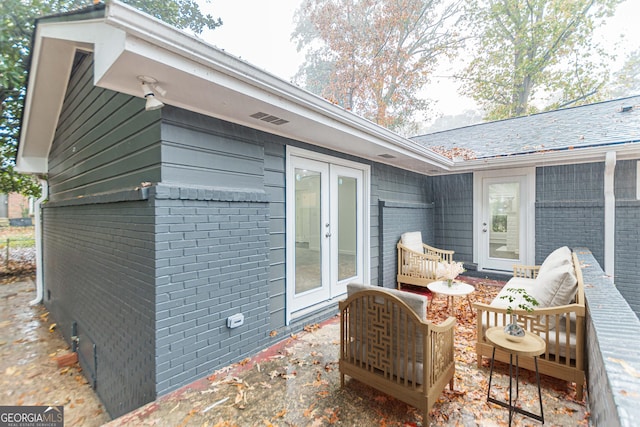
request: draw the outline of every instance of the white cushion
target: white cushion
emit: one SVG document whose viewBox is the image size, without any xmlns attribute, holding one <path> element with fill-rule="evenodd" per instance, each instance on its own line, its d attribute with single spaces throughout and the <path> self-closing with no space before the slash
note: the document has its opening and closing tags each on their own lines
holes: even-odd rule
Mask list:
<svg viewBox="0 0 640 427">
<path fill-rule="evenodd" d="M 538 275 L 542 274 L 543 275 L 553 269 L 562 265 L 567 265 L 572 264 L 572 257 L 571 250 L 566 246 L 557 249 L 550 253 L 543 262 L 538 272 Z"/>
<path fill-rule="evenodd" d="M 558 266 L 537 276 L 536 281 L 536 286 L 530 294 L 537 300 L 541 307 L 555 307 L 569 304 L 576 294 L 577 288 L 577 281 L 572 264 Z"/>
<path fill-rule="evenodd" d="M 423 254 L 423 245 L 421 233 L 419 230 L 414 232 L 409 232 L 401 234 L 401 243 L 409 249 Z"/>
</svg>

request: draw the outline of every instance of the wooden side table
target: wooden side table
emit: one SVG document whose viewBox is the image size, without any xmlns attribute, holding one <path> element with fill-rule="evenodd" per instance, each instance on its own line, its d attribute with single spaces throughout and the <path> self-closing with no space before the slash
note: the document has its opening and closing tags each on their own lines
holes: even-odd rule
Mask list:
<svg viewBox="0 0 640 427">
<path fill-rule="evenodd" d="M 494 403 L 509 409 L 509 425 L 511 425 L 513 414 L 517 412 L 541 422 L 544 424 L 544 415 L 541 395 L 540 376 L 538 369 L 537 357 L 546 351 L 546 343 L 542 338 L 535 334 L 525 331 L 525 336 L 522 341 L 516 342 L 509 340 L 504 332 L 504 327 L 500 326 L 490 328 L 485 332 L 485 336 L 488 342 L 493 345 L 493 352 L 491 360 L 490 376 L 487 397 L 487 401 Z M 515 406 L 519 393 L 518 380 L 519 356 L 533 356 L 535 367 L 540 409 L 540 414 L 538 415 Z M 510 353 L 509 374 L 509 402 L 500 401 L 490 396 L 492 378 L 496 348 L 499 348 Z M 512 401 L 513 355 L 516 360 L 515 367 L 516 397 Z"/>
</svg>

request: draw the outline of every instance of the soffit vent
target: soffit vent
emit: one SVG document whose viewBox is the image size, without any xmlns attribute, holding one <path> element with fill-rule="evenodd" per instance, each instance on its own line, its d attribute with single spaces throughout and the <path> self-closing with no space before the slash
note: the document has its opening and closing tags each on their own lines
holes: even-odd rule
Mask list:
<svg viewBox="0 0 640 427">
<path fill-rule="evenodd" d="M 385 154 L 380 154 L 377 156 L 387 159 L 392 159 L 396 157 L 390 154 L 384 153 Z"/>
<path fill-rule="evenodd" d="M 274 124 L 275 125 L 282 125 L 288 123 L 289 123 L 289 121 L 267 113 L 262 112 L 253 113 L 250 117 L 257 119 Z"/>
</svg>

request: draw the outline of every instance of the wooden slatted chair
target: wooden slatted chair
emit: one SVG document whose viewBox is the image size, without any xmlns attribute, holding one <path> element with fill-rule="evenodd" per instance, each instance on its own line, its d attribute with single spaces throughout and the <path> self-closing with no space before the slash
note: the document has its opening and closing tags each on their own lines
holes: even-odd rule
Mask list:
<svg viewBox="0 0 640 427">
<path fill-rule="evenodd" d="M 422 242 L 422 236 L 420 231 L 403 233 L 397 245 L 398 256 L 397 286 L 399 290 L 403 284 L 421 286 L 425 286 L 432 282 L 440 279 L 443 264 L 448 264 L 453 262 L 453 257 L 454 251 L 441 249 L 427 245 Z"/>
<path fill-rule="evenodd" d="M 345 386 L 345 374 L 419 409 L 423 414 L 423 425 L 429 426 L 429 411 L 438 399 L 447 384 L 453 391 L 455 366 L 454 353 L 454 342 L 455 318 L 450 317 L 441 324 L 435 324 L 426 320 L 427 298 L 413 293 L 373 286 L 352 283 L 347 285 L 348 298 L 340 302 L 341 328 L 339 367 L 341 376 L 341 386 Z"/>
</svg>

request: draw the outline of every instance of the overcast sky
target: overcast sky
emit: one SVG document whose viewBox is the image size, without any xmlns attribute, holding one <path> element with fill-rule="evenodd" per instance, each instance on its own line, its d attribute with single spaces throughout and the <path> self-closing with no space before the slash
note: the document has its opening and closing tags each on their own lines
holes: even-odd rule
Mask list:
<svg viewBox="0 0 640 427">
<path fill-rule="evenodd" d="M 201 36 L 206 41 L 267 71 L 286 80 L 290 80 L 305 57 L 297 52 L 296 48 L 290 37 L 294 27 L 293 15 L 301 0 L 212 0 L 207 5 L 206 0 L 198 0 L 203 10 L 223 20 L 224 25 L 212 31 L 206 31 Z M 621 64 L 621 60 L 631 51 L 640 47 L 640 26 L 638 22 L 640 15 L 640 0 L 627 0 L 617 8 L 616 17 L 610 18 L 608 25 L 595 37 L 606 42 L 606 46 L 617 46 L 620 60 L 611 70 L 615 71 Z M 440 77 L 433 79 L 432 85 L 427 89 L 428 97 L 437 101 L 433 111 L 438 115 L 457 114 L 468 108 L 474 108 L 474 102 L 457 95 L 455 83 L 449 79 Z M 443 65 L 440 75 L 448 74 L 447 66 Z"/>
</svg>

